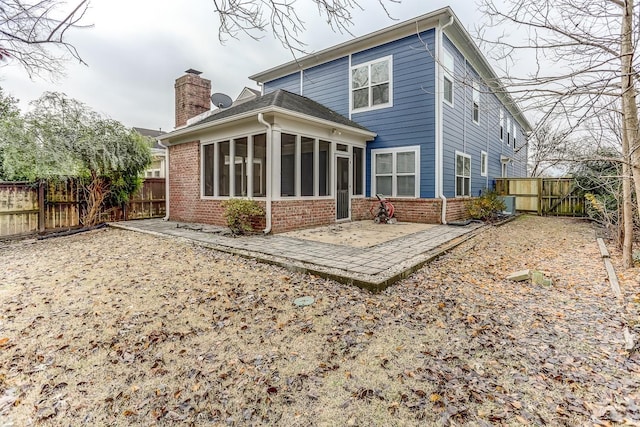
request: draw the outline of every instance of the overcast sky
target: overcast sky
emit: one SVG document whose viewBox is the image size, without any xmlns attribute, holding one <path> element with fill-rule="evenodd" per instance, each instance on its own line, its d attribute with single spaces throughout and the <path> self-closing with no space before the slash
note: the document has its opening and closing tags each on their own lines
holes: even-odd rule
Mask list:
<svg viewBox="0 0 640 427">
<path fill-rule="evenodd" d="M 257 88 L 248 76 L 292 60 L 292 54 L 268 34 L 258 42 L 244 35 L 220 45 L 218 38 L 218 22 L 211 0 L 91 0 L 90 10 L 83 22 L 95 27 L 69 32 L 69 40 L 73 43 L 88 66 L 80 65 L 71 61 L 66 64 L 66 75 L 53 82 L 37 78 L 30 80 L 22 68 L 10 65 L 0 66 L 0 84 L 8 94 L 20 99 L 20 107 L 26 111 L 28 102 L 38 98 L 44 91 L 59 91 L 88 105 L 93 109 L 126 125 L 154 129 L 171 130 L 174 123 L 174 80 L 191 67 L 203 72 L 202 76 L 212 81 L 212 92 L 224 92 L 234 99 L 245 86 Z M 472 29 L 475 22 L 482 18 L 471 0 L 402 0 L 401 4 L 386 3 L 392 16 L 401 21 L 450 5 L 468 30 Z M 310 0 L 298 0 L 298 10 L 306 23 L 307 30 L 302 38 L 307 44 L 307 51 L 317 51 L 351 39 L 352 35 L 335 33 L 319 18 L 317 10 Z M 376 0 L 361 0 L 367 9 L 363 11 L 354 10 L 354 25 L 350 28 L 354 36 L 360 36 L 397 23 L 387 16 Z"/>
</svg>

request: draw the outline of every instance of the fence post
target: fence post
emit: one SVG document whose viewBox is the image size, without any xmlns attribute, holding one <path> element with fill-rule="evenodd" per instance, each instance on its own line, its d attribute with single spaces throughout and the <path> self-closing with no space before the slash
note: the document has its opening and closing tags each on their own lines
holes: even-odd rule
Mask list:
<svg viewBox="0 0 640 427">
<path fill-rule="evenodd" d="M 43 180 L 38 180 L 38 206 L 39 210 L 38 217 L 38 229 L 40 233 L 44 233 L 46 224 L 45 218 L 46 214 L 45 203 L 45 184 Z"/>
<path fill-rule="evenodd" d="M 538 177 L 537 181 L 537 185 L 538 195 L 537 193 L 538 199 L 538 208 L 537 210 L 538 216 L 542 216 L 543 212 L 542 204 L 543 188 L 543 179 Z"/>
</svg>

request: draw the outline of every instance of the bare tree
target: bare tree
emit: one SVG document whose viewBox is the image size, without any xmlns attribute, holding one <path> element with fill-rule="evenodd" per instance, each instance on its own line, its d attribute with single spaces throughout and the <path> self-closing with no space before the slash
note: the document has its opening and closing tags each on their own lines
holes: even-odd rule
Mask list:
<svg viewBox="0 0 640 427">
<path fill-rule="evenodd" d="M 271 32 L 277 40 L 294 54 L 305 53 L 305 44 L 300 37 L 305 28 L 305 24 L 298 13 L 301 4 L 295 0 L 213 0 L 214 8 L 220 19 L 219 36 L 221 42 L 225 41 L 226 37 L 236 38 L 239 33 L 243 33 L 257 40 L 261 38 L 264 33 Z M 334 31 L 351 34 L 349 28 L 353 23 L 352 10 L 364 10 L 360 0 L 310 0 L 309 2 L 317 7 L 320 16 L 330 27 Z M 377 0 L 378 4 L 389 17 L 390 15 L 386 5 L 390 3 L 400 3 L 402 0 Z"/>
<path fill-rule="evenodd" d="M 558 125 L 547 122 L 537 126 L 535 130 L 528 140 L 529 145 L 528 168 L 529 174 L 533 177 L 539 177 L 548 175 L 561 173 L 567 170 L 568 165 L 573 157 L 578 142 L 573 139 L 570 131 L 564 130 Z"/>
<path fill-rule="evenodd" d="M 509 91 L 548 118 L 566 123 L 568 129 L 577 130 L 614 110 L 622 117 L 622 133 L 626 135 L 626 143 L 622 145 L 622 158 L 630 168 L 636 194 L 640 194 L 640 149 L 636 88 L 640 64 L 635 52 L 638 45 L 640 34 L 637 18 L 638 12 L 632 0 L 503 0 L 500 5 L 491 0 L 481 0 L 480 8 L 489 19 L 487 26 L 478 28 L 477 33 L 482 42 L 490 51 L 490 55 L 502 64 L 506 85 Z M 518 41 L 514 35 L 493 40 L 483 35 L 488 34 L 488 27 L 518 28 L 525 35 Z M 516 56 L 534 58 L 535 66 L 524 75 L 513 72 Z M 624 261 L 627 266 L 631 265 L 631 247 L 624 247 Z"/>
<path fill-rule="evenodd" d="M 70 28 L 85 27 L 80 23 L 86 13 L 90 0 L 83 0 L 68 8 L 63 1 L 53 0 L 0 0 L 0 64 L 9 64 L 14 61 L 21 65 L 30 77 L 37 75 L 55 75 L 61 73 L 63 61 L 71 57 L 84 64 L 79 53 L 73 45 L 67 41 L 66 36 Z"/>
</svg>

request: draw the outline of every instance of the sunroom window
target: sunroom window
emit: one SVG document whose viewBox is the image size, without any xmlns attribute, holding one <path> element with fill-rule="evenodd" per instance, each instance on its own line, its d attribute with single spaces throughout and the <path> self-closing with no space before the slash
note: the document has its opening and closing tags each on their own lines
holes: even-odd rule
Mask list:
<svg viewBox="0 0 640 427">
<path fill-rule="evenodd" d="M 392 89 L 391 84 L 391 67 L 392 61 L 390 56 L 382 59 L 370 62 L 352 67 L 351 72 L 352 106 L 352 111 L 386 106 L 390 106 Z"/>
<path fill-rule="evenodd" d="M 297 153 L 296 135 L 281 133 L 281 196 L 296 196 L 296 169 L 297 160 L 296 151 Z"/>
<path fill-rule="evenodd" d="M 202 197 L 245 197 L 249 195 L 256 197 L 262 197 L 266 195 L 266 134 L 258 134 L 229 140 L 206 143 L 202 145 Z"/>
</svg>

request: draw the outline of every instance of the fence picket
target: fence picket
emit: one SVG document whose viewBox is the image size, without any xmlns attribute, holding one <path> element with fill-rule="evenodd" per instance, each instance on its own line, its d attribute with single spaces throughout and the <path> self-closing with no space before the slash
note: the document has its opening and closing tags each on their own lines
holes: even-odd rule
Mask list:
<svg viewBox="0 0 640 427">
<path fill-rule="evenodd" d="M 81 190 L 75 181 L 68 180 L 61 182 L 43 182 L 39 183 L 17 182 L 0 182 L 0 237 L 26 235 L 79 227 L 81 223 L 81 215 L 82 197 Z M 165 180 L 161 178 L 149 178 L 144 180 L 140 190 L 132 196 L 130 201 L 126 206 L 106 209 L 101 212 L 101 219 L 105 221 L 117 221 L 129 219 L 138 219 L 165 216 Z"/>
</svg>

